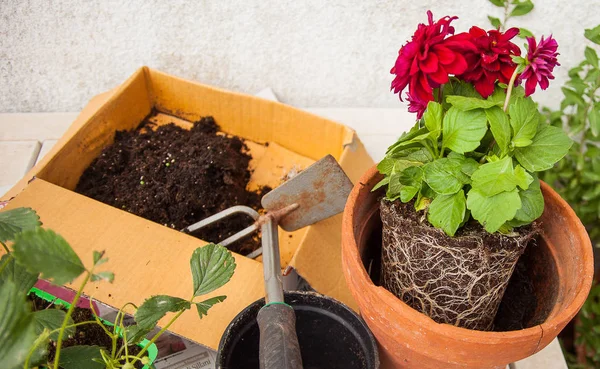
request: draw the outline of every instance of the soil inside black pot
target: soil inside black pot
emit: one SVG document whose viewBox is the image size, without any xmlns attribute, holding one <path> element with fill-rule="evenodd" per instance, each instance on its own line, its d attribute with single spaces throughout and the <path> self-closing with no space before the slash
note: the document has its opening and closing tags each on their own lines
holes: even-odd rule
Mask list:
<svg viewBox="0 0 600 369">
<path fill-rule="evenodd" d="M 110 353 L 112 349 L 112 341 L 100 326 L 96 324 L 87 324 L 76 327 L 76 331 L 74 336 L 69 338 L 65 336 L 63 340 L 62 347 L 63 348 L 79 345 L 95 345 L 105 349 Z M 90 321 L 94 321 L 94 316 L 90 309 L 84 309 L 75 307 L 71 317 L 75 323 Z M 52 303 L 41 298 L 31 293 L 27 298 L 32 302 L 32 311 L 39 311 L 48 308 L 56 308 Z M 55 356 L 56 348 L 54 343 L 50 342 L 48 346 L 48 361 L 52 362 Z M 128 345 L 128 353 L 133 356 L 137 355 L 142 349 L 136 345 Z M 133 364 L 137 368 L 143 368 L 143 364 L 139 361 Z M 117 343 L 117 348 L 122 347 L 123 341 L 120 337 Z M 105 325 L 111 332 L 114 327 Z M 62 310 L 67 311 L 67 309 L 61 307 Z"/>
<path fill-rule="evenodd" d="M 246 191 L 251 174 L 248 168 L 251 157 L 243 140 L 238 137 L 223 135 L 213 117 L 205 117 L 194 123 L 189 131 L 172 123 L 158 127 L 150 121 L 151 114 L 133 131 L 117 131 L 113 144 L 105 148 L 82 175 L 75 191 L 89 197 L 175 229 L 182 229 L 202 219 L 235 205 L 246 205 L 260 211 L 260 198 L 271 188 L 263 188 L 257 192 Z M 253 220 L 241 215 L 200 230 L 193 235 L 209 242 L 221 241 L 250 225 Z M 230 250 L 244 255 L 259 247 L 259 236 L 232 244 Z"/>
<path fill-rule="evenodd" d="M 429 224 L 422 213 L 416 213 L 412 203 L 403 204 L 399 201 L 392 203 L 385 200 L 381 204 L 382 212 L 386 213 L 388 228 L 402 230 L 397 232 L 383 231 L 383 265 L 392 266 L 400 272 L 381 272 L 381 262 L 370 262 L 372 271 L 381 276 L 383 286 L 395 294 L 413 308 L 428 315 L 438 322 L 454 324 L 472 329 L 502 331 L 518 329 L 537 324 L 542 314 L 538 314 L 537 297 L 533 292 L 534 286 L 526 267 L 527 258 L 518 259 L 537 232 L 537 226 L 520 227 L 518 237 L 510 237 L 489 234 L 476 222 L 469 223 L 457 233 L 454 239 L 457 243 L 449 245 L 445 234 Z M 402 248 L 387 248 L 386 243 L 402 243 Z M 506 267 L 502 265 L 505 258 L 512 258 L 513 262 Z M 481 274 L 481 279 L 474 279 L 462 275 Z M 390 221 L 390 215 L 402 215 Z M 514 273 L 507 286 L 514 265 Z M 481 314 L 481 307 L 489 310 Z M 447 253 L 453 256 L 449 262 Z M 444 310 L 444 306 L 450 306 L 450 310 Z"/>
</svg>

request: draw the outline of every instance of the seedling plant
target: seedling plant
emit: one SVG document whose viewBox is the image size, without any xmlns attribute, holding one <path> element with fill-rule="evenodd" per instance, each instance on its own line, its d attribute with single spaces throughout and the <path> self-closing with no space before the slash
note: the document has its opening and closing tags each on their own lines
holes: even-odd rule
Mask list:
<svg viewBox="0 0 600 369">
<path fill-rule="evenodd" d="M 195 306 L 199 318 L 203 318 L 211 307 L 225 300 L 226 296 L 216 296 L 199 302 L 198 297 L 208 294 L 226 284 L 233 275 L 236 265 L 233 257 L 229 251 L 220 245 L 209 244 L 194 251 L 190 260 L 193 288 L 188 299 L 165 295 L 151 296 L 139 306 L 132 303 L 125 304 L 118 312 L 112 329 L 105 326 L 94 313 L 94 321 L 74 323 L 71 317 L 76 304 L 87 284 L 102 281 L 113 282 L 114 274 L 109 271 L 100 271 L 102 265 L 108 261 L 103 252 L 93 251 L 91 267 L 87 268 L 64 238 L 52 231 L 42 228 L 36 212 L 28 208 L 18 208 L 0 213 L 0 240 L 5 252 L 0 261 L 0 368 L 29 368 L 40 366 L 52 369 L 107 368 L 133 369 L 135 363 L 149 364 L 147 350 L 184 312 Z M 32 312 L 26 296 L 39 278 L 47 279 L 59 286 L 71 282 L 77 278 L 81 280 L 73 302 L 66 312 L 60 309 L 48 309 Z M 112 347 L 107 349 L 96 346 L 74 346 L 63 348 L 62 344 L 65 338 L 74 335 L 76 327 L 95 323 L 100 326 L 112 342 Z M 137 354 L 130 353 L 128 346 L 140 343 L 168 313 L 173 313 L 172 318 L 148 342 Z M 48 360 L 46 348 L 51 341 L 57 349 L 53 360 Z M 135 325 L 124 326 L 124 318 L 130 311 L 134 315 Z M 121 336 L 123 344 L 118 345 Z"/>
</svg>

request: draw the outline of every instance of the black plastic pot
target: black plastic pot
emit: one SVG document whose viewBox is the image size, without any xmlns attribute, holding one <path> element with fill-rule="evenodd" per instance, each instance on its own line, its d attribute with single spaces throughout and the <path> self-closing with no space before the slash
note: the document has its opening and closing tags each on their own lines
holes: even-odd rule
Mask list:
<svg viewBox="0 0 600 369">
<path fill-rule="evenodd" d="M 296 292 L 285 292 L 285 302 L 293 307 L 296 315 L 296 328 L 301 351 L 304 369 L 379 369 L 379 359 L 376 342 L 364 321 L 345 305 L 331 298 L 311 292 Z M 237 315 L 228 326 L 220 342 L 217 358 L 217 369 L 259 369 L 259 330 L 256 318 L 259 310 L 264 304 L 264 299 L 260 299 L 249 306 Z"/>
</svg>

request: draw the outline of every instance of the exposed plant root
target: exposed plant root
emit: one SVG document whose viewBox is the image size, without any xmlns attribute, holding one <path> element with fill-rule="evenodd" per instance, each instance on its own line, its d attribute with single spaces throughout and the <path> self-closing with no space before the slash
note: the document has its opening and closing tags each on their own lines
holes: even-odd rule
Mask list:
<svg viewBox="0 0 600 369">
<path fill-rule="evenodd" d="M 391 202 L 382 198 L 380 207 L 383 226 L 382 262 L 381 284 L 413 308 L 427 315 L 439 323 L 445 323 L 476 330 L 491 330 L 495 316 L 515 266 L 528 243 L 536 233 L 536 227 L 525 228 L 523 232 L 515 237 L 487 233 L 478 225 L 469 224 L 453 238 L 447 236 L 440 230 L 419 219 L 411 204 L 403 204 L 399 201 Z"/>
</svg>

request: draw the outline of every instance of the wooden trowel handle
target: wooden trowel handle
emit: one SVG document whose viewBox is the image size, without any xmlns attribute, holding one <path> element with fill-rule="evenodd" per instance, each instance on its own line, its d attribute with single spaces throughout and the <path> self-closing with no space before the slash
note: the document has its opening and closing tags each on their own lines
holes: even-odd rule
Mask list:
<svg viewBox="0 0 600 369">
<path fill-rule="evenodd" d="M 302 369 L 302 363 L 301 354 L 295 327 L 296 319 L 295 313 L 292 307 L 283 303 L 276 303 L 272 304 L 268 304 L 259 311 L 257 319 L 260 331 L 260 344 L 259 351 L 260 369 Z"/>
</svg>

